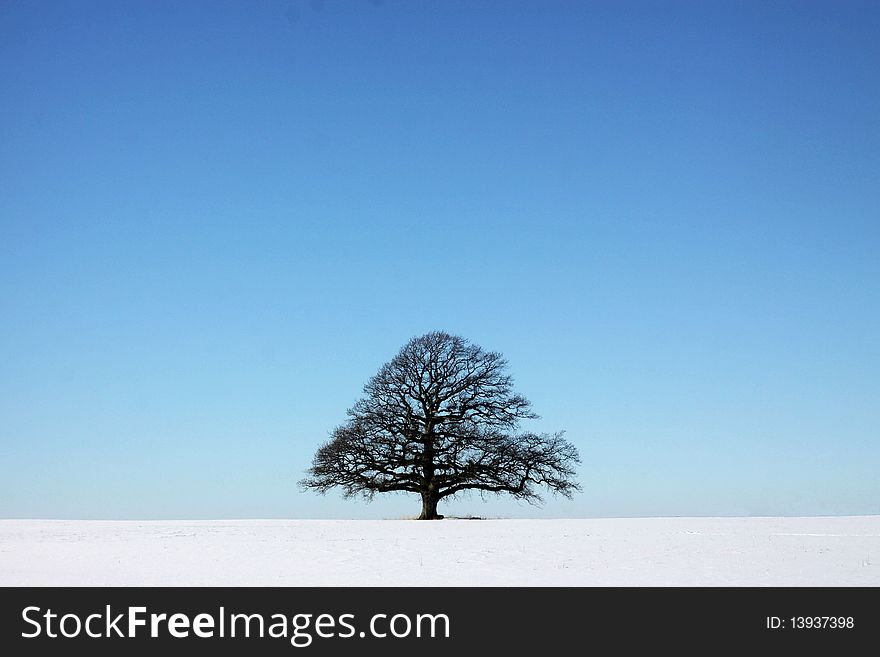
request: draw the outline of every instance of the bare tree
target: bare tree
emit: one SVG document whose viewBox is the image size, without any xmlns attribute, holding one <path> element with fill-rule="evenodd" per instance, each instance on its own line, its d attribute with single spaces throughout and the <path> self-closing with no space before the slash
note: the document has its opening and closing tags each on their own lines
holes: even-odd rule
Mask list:
<svg viewBox="0 0 880 657">
<path fill-rule="evenodd" d="M 538 485 L 568 497 L 579 488 L 573 479 L 575 464 L 579 463 L 577 450 L 559 434 L 518 433 L 520 421 L 537 418 L 526 399 L 512 390 L 512 378 L 505 372 L 507 363 L 499 353 L 485 351 L 460 337 L 441 332 L 433 332 L 411 340 L 364 386 L 364 395 L 348 412 L 348 420 L 332 432 L 330 440 L 319 448 L 301 486 L 324 493 L 338 486 L 346 497 L 400 491 L 420 494 L 423 505 L 419 519 L 438 519 L 437 507 L 440 500 L 467 491 L 495 494 L 506 493 L 531 502 L 539 502 Z"/>
</svg>

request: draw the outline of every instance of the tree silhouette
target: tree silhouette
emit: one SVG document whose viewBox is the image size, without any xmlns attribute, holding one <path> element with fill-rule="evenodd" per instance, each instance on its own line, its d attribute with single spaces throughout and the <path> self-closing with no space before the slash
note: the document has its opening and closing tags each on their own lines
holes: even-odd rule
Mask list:
<svg viewBox="0 0 880 657">
<path fill-rule="evenodd" d="M 526 399 L 512 390 L 512 379 L 506 372 L 507 363 L 500 354 L 486 351 L 460 337 L 441 332 L 433 332 L 413 339 L 363 387 L 365 395 L 348 411 L 348 420 L 332 432 L 330 440 L 319 448 L 301 486 L 324 493 L 339 486 L 346 497 L 401 491 L 419 494 L 423 503 L 420 519 L 438 519 L 437 507 L 440 500 L 467 491 L 509 495 L 532 502 L 540 501 L 539 485 L 568 497 L 580 487 L 573 481 L 575 464 L 579 463 L 577 449 L 558 434 L 518 433 L 520 421 L 537 418 Z"/>
</svg>

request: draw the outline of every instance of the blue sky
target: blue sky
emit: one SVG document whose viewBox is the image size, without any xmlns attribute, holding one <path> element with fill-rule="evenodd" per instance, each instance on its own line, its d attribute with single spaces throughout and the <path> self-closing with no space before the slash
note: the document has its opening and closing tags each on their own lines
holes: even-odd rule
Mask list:
<svg viewBox="0 0 880 657">
<path fill-rule="evenodd" d="M 397 496 L 367 504 L 300 492 L 296 485 L 316 449 L 360 393 L 361 385 L 413 335 L 444 329 L 506 354 L 518 387 L 542 416 L 530 429 L 564 430 L 581 451 L 583 494 L 535 508 L 502 499 L 462 499 L 440 511 L 495 516 L 796 515 L 880 513 L 880 7 L 875 3 L 358 2 L 2 2 L 0 16 L 0 517 L 134 518 L 399 517 L 418 513 L 418 500 Z"/>
</svg>

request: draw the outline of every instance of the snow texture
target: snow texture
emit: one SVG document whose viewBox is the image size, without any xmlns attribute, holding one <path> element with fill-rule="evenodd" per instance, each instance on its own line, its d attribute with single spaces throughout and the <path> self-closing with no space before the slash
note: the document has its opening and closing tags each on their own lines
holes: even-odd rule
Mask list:
<svg viewBox="0 0 880 657">
<path fill-rule="evenodd" d="M 543 520 L 339 520 L 121 521 L 0 520 L 0 586 L 333 586 L 880 586 L 880 516 L 800 518 L 670 518 Z"/>
</svg>

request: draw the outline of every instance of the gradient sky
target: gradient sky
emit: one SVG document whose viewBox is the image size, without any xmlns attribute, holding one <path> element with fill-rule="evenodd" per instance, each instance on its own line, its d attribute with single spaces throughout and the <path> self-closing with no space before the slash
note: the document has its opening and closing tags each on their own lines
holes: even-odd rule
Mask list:
<svg viewBox="0 0 880 657">
<path fill-rule="evenodd" d="M 489 516 L 800 515 L 880 513 L 880 11 L 879 3 L 603 2 L 14 2 L 0 1 L 0 517 L 133 518 L 400 517 L 419 513 L 419 500 L 398 495 L 367 504 L 298 491 L 297 484 L 316 449 L 358 396 L 365 381 L 413 335 L 444 329 L 507 355 L 517 385 L 543 417 L 530 430 L 564 430 L 581 451 L 583 494 L 536 508 L 502 499 L 465 498 L 440 510 Z"/>
</svg>

